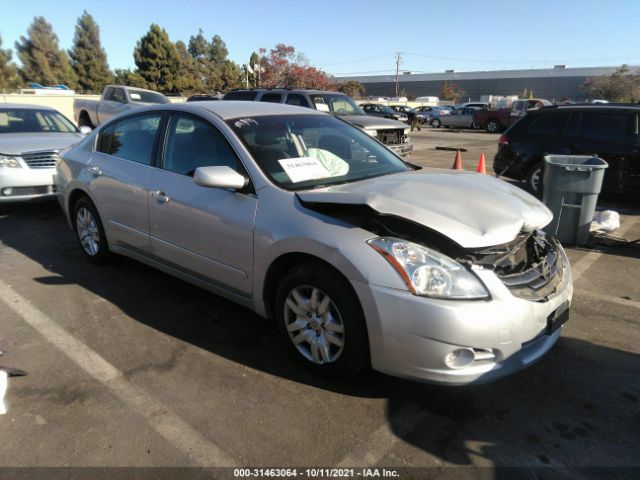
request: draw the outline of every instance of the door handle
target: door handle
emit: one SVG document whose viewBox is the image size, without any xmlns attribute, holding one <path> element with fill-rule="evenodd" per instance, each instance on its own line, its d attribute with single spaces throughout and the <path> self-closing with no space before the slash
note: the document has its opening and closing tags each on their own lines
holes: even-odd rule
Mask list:
<svg viewBox="0 0 640 480">
<path fill-rule="evenodd" d="M 165 203 L 169 202 L 169 198 L 164 192 L 157 190 L 159 191 L 153 191 L 151 195 L 157 200 L 160 202 Z"/>
<path fill-rule="evenodd" d="M 92 174 L 94 176 L 98 176 L 102 175 L 102 173 L 98 166 L 93 166 L 88 168 L 88 172 Z"/>
</svg>

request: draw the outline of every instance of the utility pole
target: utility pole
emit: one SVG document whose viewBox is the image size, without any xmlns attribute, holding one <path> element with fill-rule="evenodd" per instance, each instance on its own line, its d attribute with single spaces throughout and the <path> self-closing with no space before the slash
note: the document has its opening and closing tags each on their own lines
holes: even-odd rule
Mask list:
<svg viewBox="0 0 640 480">
<path fill-rule="evenodd" d="M 402 57 L 401 52 L 396 52 L 396 75 L 395 90 L 395 94 L 396 98 L 399 98 L 399 67 L 402 62 Z"/>
</svg>

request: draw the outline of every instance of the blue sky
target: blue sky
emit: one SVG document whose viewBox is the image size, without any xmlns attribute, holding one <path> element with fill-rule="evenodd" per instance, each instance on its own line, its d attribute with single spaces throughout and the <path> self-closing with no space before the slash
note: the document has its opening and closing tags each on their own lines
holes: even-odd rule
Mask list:
<svg viewBox="0 0 640 480">
<path fill-rule="evenodd" d="M 400 2 L 376 0 L 265 0 L 261 1 L 239 0 L 216 1 L 186 0 L 27 1 L 23 0 L 0 0 L 0 34 L 3 48 L 15 49 L 14 44 L 26 31 L 34 16 L 42 15 L 51 23 L 63 49 L 70 49 L 76 20 L 85 8 L 93 16 L 101 29 L 101 37 L 111 68 L 135 67 L 132 54 L 136 42 L 154 22 L 165 28 L 173 41 L 186 41 L 201 28 L 206 36 L 220 35 L 227 45 L 230 59 L 245 64 L 252 52 L 260 47 L 271 48 L 279 42 L 292 45 L 309 59 L 311 64 L 335 75 L 393 73 L 395 51 L 404 52 L 402 69 L 417 72 L 439 72 L 449 68 L 461 71 L 550 67 L 559 63 L 575 66 L 602 66 L 640 63 L 640 0 L 560 0 L 550 1 L 454 0 L 450 1 L 406 0 Z"/>
</svg>

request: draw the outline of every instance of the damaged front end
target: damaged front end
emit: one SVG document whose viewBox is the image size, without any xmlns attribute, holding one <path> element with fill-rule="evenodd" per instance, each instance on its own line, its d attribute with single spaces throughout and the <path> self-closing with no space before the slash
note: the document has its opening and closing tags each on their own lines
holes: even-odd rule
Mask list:
<svg viewBox="0 0 640 480">
<path fill-rule="evenodd" d="M 539 230 L 528 232 L 522 232 L 513 240 L 503 244 L 481 248 L 465 248 L 444 235 L 426 226 L 398 216 L 380 213 L 367 205 L 302 202 L 305 207 L 363 229 L 382 237 L 392 237 L 409 241 L 437 250 L 470 269 L 479 267 L 493 271 L 514 296 L 531 301 L 544 302 L 554 296 L 562 282 L 564 268 L 560 245 L 555 238 Z"/>
</svg>

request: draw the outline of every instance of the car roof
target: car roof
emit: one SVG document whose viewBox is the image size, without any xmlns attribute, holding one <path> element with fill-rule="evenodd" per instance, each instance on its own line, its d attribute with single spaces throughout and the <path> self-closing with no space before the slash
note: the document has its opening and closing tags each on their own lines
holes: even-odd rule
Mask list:
<svg viewBox="0 0 640 480">
<path fill-rule="evenodd" d="M 333 94 L 346 96 L 347 95 L 341 92 L 328 90 L 308 89 L 298 89 L 276 88 L 271 89 L 259 88 L 254 89 L 240 89 L 232 90 L 227 93 L 240 92 L 262 92 L 267 93 L 271 92 L 276 93 L 286 93 L 284 92 L 293 93 L 321 94 Z"/>
<path fill-rule="evenodd" d="M 231 100 L 224 100 L 220 101 L 204 101 L 164 105 L 152 108 L 155 109 L 166 109 L 188 111 L 196 112 L 204 110 L 208 111 L 220 117 L 225 120 L 242 117 L 247 117 L 271 115 L 327 115 L 314 109 L 283 104 L 266 102 Z"/>
<path fill-rule="evenodd" d="M 552 105 L 544 106 L 538 110 L 547 111 L 557 109 L 563 109 L 561 110 L 571 109 L 582 110 L 597 109 L 604 110 L 608 109 L 621 110 L 636 110 L 640 109 L 640 104 L 620 103 L 584 103 L 582 104 L 558 105 Z"/>
<path fill-rule="evenodd" d="M 34 105 L 27 104 L 5 103 L 0 103 L 0 109 L 14 109 L 37 110 L 44 110 L 57 111 L 53 108 L 48 106 Z"/>
</svg>

